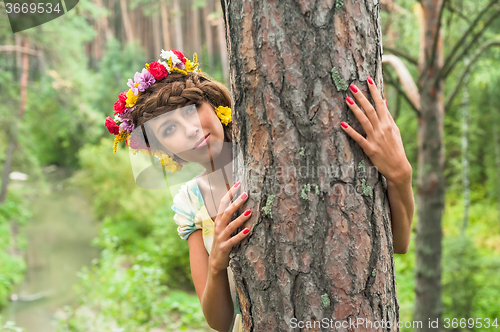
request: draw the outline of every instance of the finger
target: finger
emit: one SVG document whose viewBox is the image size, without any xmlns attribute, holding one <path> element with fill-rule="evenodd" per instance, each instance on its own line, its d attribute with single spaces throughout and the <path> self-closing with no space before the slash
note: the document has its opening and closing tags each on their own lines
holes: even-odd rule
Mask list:
<svg viewBox="0 0 500 332">
<path fill-rule="evenodd" d="M 245 229 L 229 239 L 226 243 L 229 248 L 231 248 L 236 244 L 248 236 L 250 230 L 248 229 L 250 228 L 245 228 Z"/>
<path fill-rule="evenodd" d="M 220 218 L 220 226 L 226 228 L 229 223 L 233 215 L 248 198 L 248 193 L 244 192 L 232 203 L 224 210 L 222 214 L 222 218 Z"/>
<path fill-rule="evenodd" d="M 373 106 L 359 89 L 354 84 L 350 84 L 350 89 L 356 99 L 360 104 L 362 108 L 365 112 L 373 127 L 375 131 L 379 129 L 379 118 Z"/>
<path fill-rule="evenodd" d="M 373 100 L 374 100 L 376 111 L 379 117 L 380 121 L 380 122 L 384 122 L 388 123 L 388 111 L 387 107 L 382 98 L 380 93 L 373 80 L 369 75 L 367 78 L 368 86 L 371 95 Z"/>
<path fill-rule="evenodd" d="M 241 185 L 240 181 L 237 181 L 231 188 L 223 197 L 220 202 L 219 206 L 218 213 L 223 213 L 231 203 L 234 197 L 240 189 Z"/>
<path fill-rule="evenodd" d="M 346 100 L 348 106 L 352 111 L 355 115 L 358 120 L 369 137 L 373 136 L 374 130 L 372 123 L 370 121 L 365 114 L 357 105 L 354 101 L 353 99 L 348 96 L 347 95 Z"/>
<path fill-rule="evenodd" d="M 248 209 L 247 210 L 230 223 L 228 225 L 224 231 L 223 234 L 225 237 L 229 237 L 232 233 L 246 221 L 251 217 L 251 211 L 252 210 Z"/>
<path fill-rule="evenodd" d="M 370 153 L 370 146 L 368 141 L 360 134 L 345 122 L 341 122 L 341 125 L 345 132 L 355 140 L 362 148 L 364 150 L 365 154 L 369 155 Z"/>
</svg>

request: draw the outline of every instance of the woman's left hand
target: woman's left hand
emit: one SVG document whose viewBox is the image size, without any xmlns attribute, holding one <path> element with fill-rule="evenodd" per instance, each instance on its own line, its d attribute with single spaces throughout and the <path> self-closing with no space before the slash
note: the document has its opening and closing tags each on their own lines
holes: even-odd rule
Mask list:
<svg viewBox="0 0 500 332">
<path fill-rule="evenodd" d="M 353 138 L 361 147 L 381 174 L 385 176 L 388 182 L 398 185 L 411 181 L 412 175 L 412 168 L 406 156 L 402 141 L 400 132 L 386 105 L 372 79 L 369 76 L 367 79 L 370 92 L 375 104 L 375 108 L 355 85 L 351 84 L 350 89 L 354 96 L 365 112 L 365 114 L 349 96 L 346 99 L 347 104 L 360 122 L 367 135 L 366 139 L 350 126 L 341 121 L 341 124 L 345 132 Z"/>
</svg>

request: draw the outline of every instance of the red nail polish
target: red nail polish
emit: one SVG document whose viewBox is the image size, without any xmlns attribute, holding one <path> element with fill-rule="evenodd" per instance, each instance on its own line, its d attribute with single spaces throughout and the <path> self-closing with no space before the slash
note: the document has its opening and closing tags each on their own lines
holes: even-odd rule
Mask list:
<svg viewBox="0 0 500 332">
<path fill-rule="evenodd" d="M 387 102 L 385 98 L 384 101 L 387 108 Z"/>
<path fill-rule="evenodd" d="M 367 80 L 369 83 L 369 84 L 373 85 L 374 83 L 374 82 L 370 76 L 369 77 L 368 75 Z"/>
<path fill-rule="evenodd" d="M 242 201 L 243 200 L 247 197 L 247 193 L 243 193 L 241 196 Z"/>
<path fill-rule="evenodd" d="M 348 126 L 345 122 L 341 122 L 342 127 L 347 128 Z"/>
<path fill-rule="evenodd" d="M 240 181 L 237 181 L 234 185 L 234 187 L 237 187 L 240 183 Z"/>
<path fill-rule="evenodd" d="M 245 211 L 244 216 L 248 216 L 251 212 L 251 210 L 249 209 Z"/>
<path fill-rule="evenodd" d="M 354 105 L 354 103 L 353 99 L 348 96 L 346 98 L 347 102 L 351 105 Z"/>
<path fill-rule="evenodd" d="M 247 227 L 243 232 L 243 234 L 247 234 L 249 231 L 249 230 Z"/>
<path fill-rule="evenodd" d="M 357 94 L 358 90 L 354 84 L 352 84 L 351 83 L 350 88 L 355 94 L 356 92 Z"/>
</svg>

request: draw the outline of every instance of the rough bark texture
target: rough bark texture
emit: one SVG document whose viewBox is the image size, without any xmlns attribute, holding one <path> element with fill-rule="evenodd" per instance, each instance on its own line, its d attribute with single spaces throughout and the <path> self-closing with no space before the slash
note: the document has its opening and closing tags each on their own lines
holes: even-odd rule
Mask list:
<svg viewBox="0 0 500 332">
<path fill-rule="evenodd" d="M 292 326 L 292 319 L 312 323 L 308 331 L 371 331 L 380 329 L 364 325 L 329 328 L 314 322 L 324 319 L 348 323 L 362 318 L 378 324 L 389 321 L 392 326 L 383 331 L 397 331 L 399 316 L 393 258 L 393 243 L 385 180 L 371 163 L 358 144 L 341 130 L 339 121 L 346 121 L 366 137 L 365 133 L 353 113 L 347 108 L 345 100 L 349 83 L 355 83 L 367 96 L 366 76 L 372 76 L 378 87 L 382 86 L 382 42 L 379 2 L 371 0 L 267 1 L 238 1 L 222 0 L 229 56 L 235 142 L 242 150 L 242 159 L 235 162 L 235 181 L 241 179 L 250 196 L 245 207 L 253 210 L 252 218 L 243 226 L 252 228 L 250 235 L 232 250 L 230 266 L 233 270 L 245 331 L 297 331 Z"/>
<path fill-rule="evenodd" d="M 421 52 L 419 62 L 419 68 L 420 78 L 418 82 L 421 98 L 421 108 L 419 117 L 418 140 L 418 171 L 417 184 L 418 210 L 417 235 L 415 244 L 416 256 L 415 279 L 415 290 L 416 294 L 414 314 L 414 320 L 423 322 L 423 327 L 414 331 L 438 331 L 428 326 L 429 319 L 434 322 L 438 318 L 441 326 L 442 307 L 441 290 L 442 221 L 442 215 L 444 207 L 444 192 L 445 188 L 443 130 L 444 106 L 443 102 L 444 82 L 439 77 L 440 71 L 443 66 L 443 37 L 440 21 L 443 8 L 443 0 L 421 0 L 422 9 Z"/>
</svg>

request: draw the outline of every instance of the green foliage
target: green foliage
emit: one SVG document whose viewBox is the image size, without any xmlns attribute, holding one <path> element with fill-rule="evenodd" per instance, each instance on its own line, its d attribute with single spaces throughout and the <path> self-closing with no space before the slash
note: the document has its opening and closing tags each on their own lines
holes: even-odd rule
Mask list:
<svg viewBox="0 0 500 332">
<path fill-rule="evenodd" d="M 149 328 L 162 325 L 184 327 L 202 327 L 206 325 L 197 296 L 175 301 L 171 299 L 171 287 L 194 290 L 190 273 L 188 244 L 177 235 L 177 226 L 173 220 L 172 201 L 167 190 L 149 190 L 138 187 L 135 183 L 131 169 L 127 147 L 120 147 L 114 155 L 112 151 L 112 137 L 101 140 L 100 145 L 87 145 L 79 151 L 81 171 L 74 176 L 72 182 L 80 186 L 88 195 L 92 202 L 95 217 L 103 221 L 100 233 L 93 243 L 103 249 L 100 258 L 95 260 L 90 269 L 83 268 L 80 274 L 81 282 L 76 288 L 82 306 L 99 315 L 90 321 L 95 322 L 100 319 L 108 323 L 112 322 L 126 331 L 145 331 Z M 84 312 L 73 312 L 68 308 L 65 316 L 60 318 L 59 331 L 87 331 L 89 322 L 83 318 Z M 171 318 L 174 312 L 180 313 L 177 319 Z"/>
<path fill-rule="evenodd" d="M 12 254 L 10 249 L 14 246 L 20 251 L 24 251 L 26 247 L 26 239 L 22 232 L 14 237 L 11 234 L 11 222 L 16 222 L 20 227 L 24 226 L 31 217 L 28 203 L 18 190 L 11 190 L 8 195 L 4 204 L 0 204 L 0 296 L 0 308 L 5 305 L 9 294 L 10 294 L 15 286 L 24 280 L 24 275 L 26 268 L 26 264 L 22 256 Z"/>
<path fill-rule="evenodd" d="M 16 324 L 12 321 L 7 321 L 4 323 L 1 315 L 0 317 L 0 332 L 23 332 L 24 330 L 23 328 L 16 326 Z"/>
<path fill-rule="evenodd" d="M 500 310 L 496 304 L 497 300 L 500 295 L 500 281 L 496 277 L 500 269 L 500 258 L 491 255 L 491 253 L 485 252 L 481 253 L 479 248 L 469 236 L 461 236 L 451 237 L 445 240 L 443 259 L 443 305 L 445 309 L 445 317 L 451 318 L 493 318 L 499 316 Z"/>
</svg>

